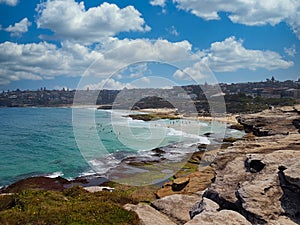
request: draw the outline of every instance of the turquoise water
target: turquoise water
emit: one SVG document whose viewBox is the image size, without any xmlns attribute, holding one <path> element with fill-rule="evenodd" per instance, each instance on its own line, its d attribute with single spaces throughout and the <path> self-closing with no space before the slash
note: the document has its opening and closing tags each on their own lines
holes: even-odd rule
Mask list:
<svg viewBox="0 0 300 225">
<path fill-rule="evenodd" d="M 147 122 L 132 120 L 125 116 L 127 112 L 117 111 L 104 111 L 86 108 L 78 109 L 63 108 L 0 108 L 0 186 L 6 185 L 26 177 L 41 175 L 54 177 L 59 175 L 71 179 L 79 176 L 91 174 L 105 174 L 109 169 L 117 166 L 124 158 L 135 156 L 151 157 L 151 149 L 158 147 L 171 145 L 175 143 L 185 143 L 178 148 L 173 148 L 165 156 L 171 159 L 180 160 L 180 153 L 191 150 L 190 145 L 196 143 L 206 143 L 210 141 L 202 134 L 212 131 L 212 126 L 208 123 L 196 121 L 178 120 L 173 121 L 165 120 Z M 231 136 L 240 134 L 233 130 L 227 130 Z M 223 125 L 217 126 L 214 130 L 220 130 Z"/>
<path fill-rule="evenodd" d="M 0 154 L 1 158 L 0 171 L 0 186 L 5 185 L 25 177 L 37 175 L 50 175 L 54 173 L 63 173 L 65 177 L 74 177 L 89 168 L 88 164 L 86 163 L 77 147 L 72 129 L 72 110 L 65 108 L 0 108 Z"/>
</svg>

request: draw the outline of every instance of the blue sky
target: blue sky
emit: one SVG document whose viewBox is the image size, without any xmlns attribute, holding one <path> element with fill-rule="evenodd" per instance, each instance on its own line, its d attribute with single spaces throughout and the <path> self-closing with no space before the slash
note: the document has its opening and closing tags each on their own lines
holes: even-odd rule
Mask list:
<svg viewBox="0 0 300 225">
<path fill-rule="evenodd" d="M 236 0 L 229 1 L 221 0 L 131 0 L 127 1 L 121 0 L 102 1 L 94 0 L 77 1 L 73 0 L 53 0 L 49 1 L 31 0 L 0 0 L 0 90 L 49 88 L 102 88 L 117 89 L 135 87 L 138 82 L 143 87 L 151 86 L 165 87 L 166 83 L 181 85 L 192 83 L 202 83 L 206 81 L 231 83 L 236 82 L 263 81 L 272 76 L 279 80 L 297 80 L 300 76 L 300 2 L 292 0 L 279 1 L 275 0 L 258 1 Z M 163 78 L 171 81 L 160 83 L 157 78 Z"/>
</svg>

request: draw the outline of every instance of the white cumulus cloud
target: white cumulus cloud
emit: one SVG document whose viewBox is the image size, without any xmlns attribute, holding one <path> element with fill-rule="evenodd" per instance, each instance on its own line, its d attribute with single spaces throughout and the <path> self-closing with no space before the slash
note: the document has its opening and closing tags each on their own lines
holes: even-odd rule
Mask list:
<svg viewBox="0 0 300 225">
<path fill-rule="evenodd" d="M 190 67 L 188 67 L 182 70 L 177 70 L 174 74 L 173 76 L 178 79 L 183 80 L 193 80 L 197 81 L 201 80 L 205 78 L 211 77 L 212 74 L 210 70 L 207 66 L 207 65 L 200 61 L 195 63 Z"/>
<path fill-rule="evenodd" d="M 156 6 L 165 7 L 165 6 L 166 2 L 165 4 L 166 0 L 151 0 L 150 3 L 151 5 Z"/>
<path fill-rule="evenodd" d="M 229 1 L 223 0 L 203 0 L 199 1 L 183 0 L 173 0 L 177 7 L 178 8 L 189 12 L 193 14 L 206 20 L 216 20 L 220 19 L 218 12 L 227 12 L 229 18 L 232 22 L 252 26 L 262 25 L 269 24 L 273 26 L 281 22 L 285 22 L 292 28 L 296 35 L 300 38 L 300 1 L 290 0 L 281 1 L 275 0 L 267 0 L 263 1 L 255 0 L 233 0 Z"/>
<path fill-rule="evenodd" d="M 86 10 L 83 2 L 78 3 L 73 0 L 48 0 L 38 5 L 37 9 L 36 9 L 39 15 L 37 19 L 37 24 L 38 28 L 46 28 L 52 30 L 58 38 L 76 40 L 84 42 L 99 42 L 103 37 L 114 36 L 120 32 L 138 31 L 142 32 L 149 31 L 151 28 L 146 25 L 141 13 L 132 6 L 128 6 L 121 9 L 116 5 L 105 2 L 99 6 L 90 8 Z"/>
<path fill-rule="evenodd" d="M 295 64 L 291 61 L 287 61 L 282 58 L 282 56 L 275 52 L 267 50 L 266 51 L 258 50 L 246 49 L 243 45 L 243 40 L 238 40 L 233 36 L 225 39 L 224 41 L 212 43 L 210 48 L 203 51 L 204 54 L 201 58 L 199 62 L 197 62 L 192 66 L 186 68 L 182 71 L 178 70 L 174 73 L 174 77 L 178 79 L 190 79 L 189 75 L 193 78 L 200 79 L 207 77 L 211 72 L 204 66 L 206 65 L 214 72 L 234 72 L 240 69 L 244 69 L 255 70 L 261 68 L 269 70 L 282 69 L 287 69 Z"/>
<path fill-rule="evenodd" d="M 227 38 L 221 42 L 216 42 L 212 44 L 210 48 L 206 51 L 206 55 L 201 60 L 209 66 L 213 71 L 218 72 L 229 72 L 236 71 L 240 69 L 244 69 L 255 70 L 259 68 L 263 68 L 269 70 L 282 69 L 286 69 L 294 65 L 292 61 L 286 61 L 277 53 L 272 51 L 266 50 L 267 51 L 247 49 L 243 46 L 243 40 L 236 40 L 235 36 Z"/>
<path fill-rule="evenodd" d="M 0 0 L 0 4 L 6 4 L 12 6 L 16 6 L 18 4 L 18 0 Z"/>
<path fill-rule="evenodd" d="M 5 32 L 10 32 L 11 34 L 11 36 L 21 36 L 21 34 L 26 33 L 28 31 L 28 27 L 32 25 L 32 23 L 27 19 L 29 18 L 25 18 L 23 19 L 19 22 L 14 24 L 15 25 L 11 25 L 3 30 L 7 31 Z"/>
</svg>

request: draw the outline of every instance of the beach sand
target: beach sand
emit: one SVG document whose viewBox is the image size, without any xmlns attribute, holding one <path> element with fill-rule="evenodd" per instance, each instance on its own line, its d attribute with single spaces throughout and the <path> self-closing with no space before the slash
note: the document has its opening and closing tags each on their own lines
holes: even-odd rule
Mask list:
<svg viewBox="0 0 300 225">
<path fill-rule="evenodd" d="M 236 114 L 228 114 L 225 116 L 216 117 L 206 116 L 193 116 L 181 115 L 181 118 L 188 119 L 204 121 L 213 122 L 222 122 L 230 124 L 238 124 L 236 117 L 240 115 Z M 140 112 L 144 112 L 153 113 L 161 115 L 173 115 L 177 113 L 177 111 L 176 109 L 164 108 L 150 108 L 146 109 L 137 110 Z"/>
</svg>

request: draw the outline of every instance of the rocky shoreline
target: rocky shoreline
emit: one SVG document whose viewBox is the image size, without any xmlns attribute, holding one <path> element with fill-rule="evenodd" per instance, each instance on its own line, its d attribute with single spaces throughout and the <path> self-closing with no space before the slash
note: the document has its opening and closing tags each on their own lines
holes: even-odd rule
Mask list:
<svg viewBox="0 0 300 225">
<path fill-rule="evenodd" d="M 125 209 L 135 211 L 144 225 L 184 224 L 188 225 L 205 224 L 289 224 L 300 224 L 300 109 L 299 105 L 292 107 L 275 108 L 254 114 L 242 115 L 236 118 L 240 125 L 234 125 L 238 128 L 243 127 L 248 134 L 240 140 L 224 140 L 221 149 L 214 150 L 213 146 L 199 146 L 199 151 L 195 152 L 185 166 L 174 175 L 173 179 L 163 184 L 161 188 L 156 187 L 136 189 L 133 194 L 138 201 L 150 203 L 148 204 L 140 203 L 136 205 L 130 204 L 124 205 Z M 98 179 L 89 184 L 87 180 L 66 181 L 62 178 L 28 178 L 27 182 L 20 181 L 6 188 L 3 192 L 17 192 L 32 188 L 61 191 L 66 188 L 77 185 L 83 186 L 102 185 Z M 130 188 L 108 182 L 104 184 L 122 190 Z M 210 151 L 204 151 L 209 147 Z M 214 159 L 212 163 L 209 159 Z"/>
<path fill-rule="evenodd" d="M 156 224 L 184 224 L 188 225 L 209 224 L 300 224 L 300 142 L 299 125 L 300 113 L 299 106 L 268 110 L 255 114 L 243 115 L 236 118 L 249 134 L 242 139 L 235 142 L 230 147 L 219 150 L 213 163 L 208 167 L 201 169 L 213 171 L 215 176 L 206 177 L 198 170 L 173 181 L 164 184 L 162 188 L 157 192 L 157 196 L 161 198 L 152 202 L 150 208 L 140 204 L 136 206 L 130 205 L 124 206 L 136 212 L 145 224 L 151 224 L 151 217 L 155 217 Z M 199 173 L 197 184 L 198 189 L 188 193 L 190 184 L 194 182 L 191 178 L 195 173 Z M 212 184 L 201 185 L 202 180 L 207 180 Z M 173 188 L 181 184 L 180 190 Z M 144 211 L 149 212 L 145 217 Z M 213 154 L 211 151 L 206 153 Z"/>
</svg>

